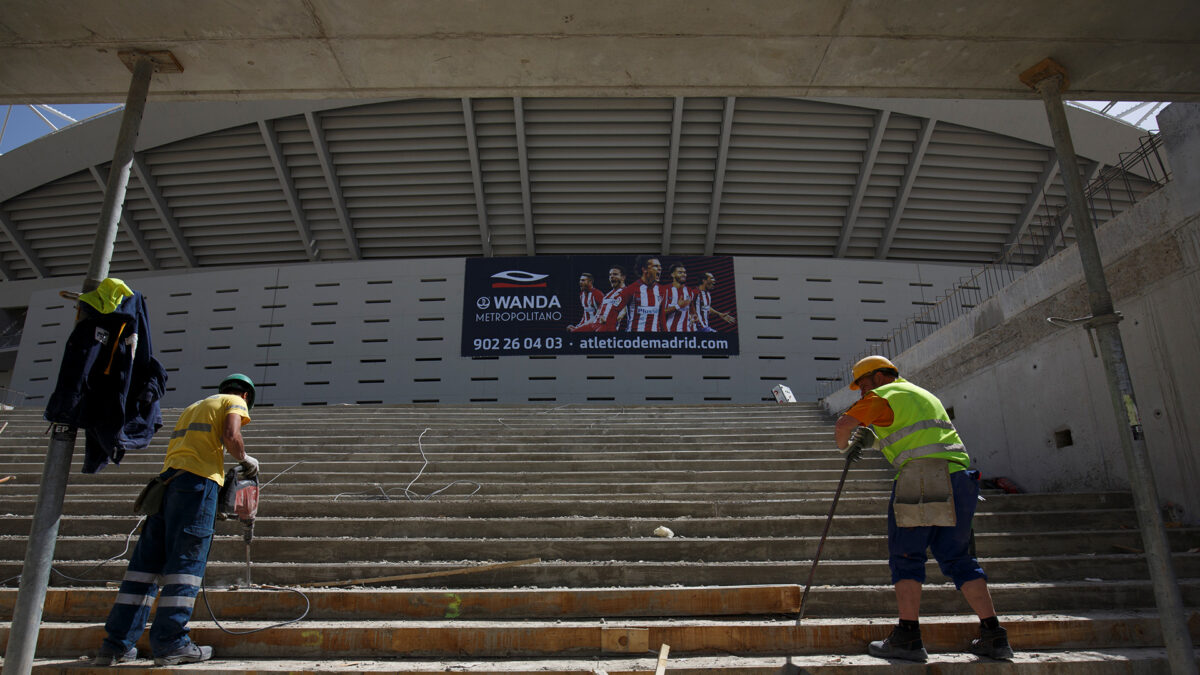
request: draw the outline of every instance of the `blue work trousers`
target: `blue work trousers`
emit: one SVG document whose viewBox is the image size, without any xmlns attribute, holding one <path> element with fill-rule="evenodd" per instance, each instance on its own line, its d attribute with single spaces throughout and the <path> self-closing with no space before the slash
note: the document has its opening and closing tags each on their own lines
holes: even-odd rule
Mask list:
<svg viewBox="0 0 1200 675">
<path fill-rule="evenodd" d="M 182 470 L 168 469 L 161 477 L 175 476 L 167 486 L 161 510 L 147 519 L 131 558 L 116 600 L 105 625 L 107 636 L 103 642 L 111 653 L 122 654 L 135 645 L 144 630 L 155 596 L 159 593 L 158 606 L 149 637 L 154 656 L 161 656 L 186 647 L 190 640 L 187 627 L 203 578 L 213 533 L 219 486 L 215 481 Z"/>
<path fill-rule="evenodd" d="M 980 491 L 978 470 L 964 470 L 950 474 L 957 525 L 953 527 L 930 526 L 901 528 L 897 526 L 893 507 L 895 496 L 894 484 L 888 510 L 888 534 L 889 562 L 893 584 L 905 578 L 925 583 L 926 549 L 932 552 L 943 574 L 952 580 L 957 588 L 974 579 L 987 577 L 970 550 L 972 523 Z"/>
</svg>

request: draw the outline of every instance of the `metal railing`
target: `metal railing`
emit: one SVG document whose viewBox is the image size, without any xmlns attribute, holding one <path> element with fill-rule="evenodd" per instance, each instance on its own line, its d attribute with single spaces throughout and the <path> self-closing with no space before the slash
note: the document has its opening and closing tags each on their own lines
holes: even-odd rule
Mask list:
<svg viewBox="0 0 1200 675">
<path fill-rule="evenodd" d="M 23 405 L 29 396 L 24 392 L 0 385 L 0 408 L 5 409 L 11 409 L 17 406 Z"/>
<path fill-rule="evenodd" d="M 816 396 L 821 400 L 848 384 L 848 372 L 853 363 L 868 355 L 897 356 L 949 323 L 966 314 L 1039 264 L 1070 245 L 1063 235 L 1068 221 L 1067 209 L 1064 205 L 1051 215 L 1031 220 L 1027 235 L 1003 252 L 1000 259 L 965 276 L 943 294 L 930 301 L 925 309 L 903 321 L 881 338 L 868 339 L 870 346 L 842 362 L 837 371 L 817 378 Z M 1095 228 L 1163 186 L 1170 180 L 1170 172 L 1161 155 L 1161 139 L 1156 133 L 1143 137 L 1136 150 L 1121 154 L 1118 165 L 1106 168 L 1087 186 L 1085 193 Z"/>
<path fill-rule="evenodd" d="M 22 336 L 25 319 L 23 312 L 20 317 L 9 322 L 0 332 L 0 350 L 14 348 L 19 346 Z"/>
</svg>

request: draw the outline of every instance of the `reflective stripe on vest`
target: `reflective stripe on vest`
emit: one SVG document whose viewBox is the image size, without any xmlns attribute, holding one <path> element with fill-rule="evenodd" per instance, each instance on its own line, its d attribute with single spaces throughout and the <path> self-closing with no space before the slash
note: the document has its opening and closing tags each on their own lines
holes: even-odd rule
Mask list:
<svg viewBox="0 0 1200 675">
<path fill-rule="evenodd" d="M 169 439 L 174 439 L 185 436 L 189 432 L 194 431 L 207 433 L 212 431 L 212 424 L 195 422 L 190 424 L 184 429 L 174 430 Z"/>
<path fill-rule="evenodd" d="M 926 445 L 904 451 L 900 453 L 891 461 L 896 468 L 900 468 L 907 460 L 943 453 L 958 452 L 965 453 L 965 446 L 961 443 L 955 443 L 953 444 L 934 444 Z"/>
<path fill-rule="evenodd" d="M 898 469 L 909 460 L 924 457 L 934 457 L 946 459 L 964 468 L 969 466 L 969 458 L 953 424 L 949 419 L 940 401 L 931 393 L 900 378 L 872 391 L 886 400 L 893 413 L 893 424 L 885 427 L 873 425 L 880 439 L 879 446 L 885 457 Z"/>
</svg>

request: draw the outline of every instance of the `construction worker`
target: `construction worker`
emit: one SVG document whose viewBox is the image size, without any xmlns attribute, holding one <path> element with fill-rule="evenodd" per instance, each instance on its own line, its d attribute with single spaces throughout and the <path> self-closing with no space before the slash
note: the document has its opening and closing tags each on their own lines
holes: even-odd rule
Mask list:
<svg viewBox="0 0 1200 675">
<path fill-rule="evenodd" d="M 196 645 L 188 636 L 188 624 L 204 573 L 214 529 L 219 487 L 224 483 L 223 455 L 225 450 L 240 462 L 245 477 L 252 477 L 258 473 L 258 461 L 246 453 L 240 427 L 250 422 L 249 412 L 255 400 L 255 386 L 249 377 L 236 372 L 223 379 L 217 388 L 219 393 L 192 404 L 181 413 L 171 436 L 162 471 L 156 480 L 162 487 L 161 507 L 146 520 L 105 627 L 107 635 L 93 664 L 112 665 L 137 658 L 136 643 L 142 633 L 161 582 L 161 593 L 149 637 L 156 665 L 164 666 L 205 661 L 212 657 L 212 647 Z"/>
<path fill-rule="evenodd" d="M 999 624 L 983 571 L 970 551 L 972 521 L 979 493 L 979 472 L 969 469 L 970 461 L 964 446 L 938 397 L 900 377 L 897 367 L 883 356 L 868 356 L 853 366 L 850 388 L 861 391 L 861 398 L 838 419 L 835 428 L 835 440 L 843 452 L 871 437 L 872 431 L 884 456 L 897 470 L 888 511 L 889 564 L 899 611 L 899 622 L 887 639 L 869 643 L 868 652 L 874 656 L 926 662 L 928 655 L 921 639 L 919 623 L 920 597 L 925 576 L 926 550 L 931 550 L 943 573 L 952 580 L 981 620 L 981 636 L 970 644 L 970 653 L 997 659 L 1012 659 L 1013 653 L 1005 630 Z"/>
</svg>

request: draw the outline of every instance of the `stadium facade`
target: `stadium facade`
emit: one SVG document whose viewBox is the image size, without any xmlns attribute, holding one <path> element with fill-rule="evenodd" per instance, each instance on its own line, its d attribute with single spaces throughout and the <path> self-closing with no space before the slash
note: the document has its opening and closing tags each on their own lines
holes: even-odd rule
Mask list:
<svg viewBox="0 0 1200 675">
<path fill-rule="evenodd" d="M 906 320 L 937 305 L 950 287 L 988 264 L 1027 270 L 1074 241 L 1061 179 L 1040 106 L 1024 102 L 812 100 L 780 98 L 662 98 L 428 99 L 340 102 L 150 104 L 146 115 L 110 273 L 147 294 L 155 349 L 170 375 L 166 405 L 183 405 L 204 393 L 228 370 L 245 370 L 263 382 L 265 405 L 361 403 L 771 401 L 771 386 L 785 383 L 801 398 L 815 398 L 841 379 L 855 355 L 879 346 Z M 684 256 L 731 256 L 735 268 L 738 356 L 635 355 L 463 357 L 460 351 L 465 257 L 596 255 Z M 1 300 L 10 327 L 5 369 L 12 403 L 38 405 L 49 393 L 74 312 L 57 291 L 75 289 L 88 264 L 117 114 L 59 132 L 0 158 Z M 1101 224 L 1156 188 L 1161 175 L 1145 164 L 1119 169 L 1123 154 L 1137 149 L 1142 131 L 1078 110 L 1072 116 L 1087 180 L 1110 178 L 1091 206 Z"/>
</svg>

